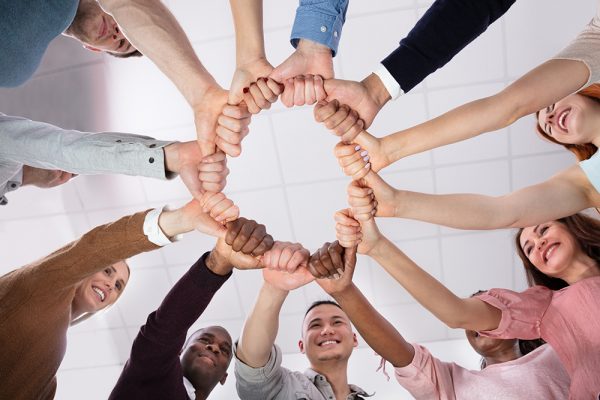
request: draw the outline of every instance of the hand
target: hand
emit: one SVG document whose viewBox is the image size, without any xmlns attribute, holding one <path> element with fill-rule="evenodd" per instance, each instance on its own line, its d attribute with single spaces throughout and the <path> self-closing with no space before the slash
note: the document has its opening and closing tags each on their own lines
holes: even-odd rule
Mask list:
<svg viewBox="0 0 600 400">
<path fill-rule="evenodd" d="M 282 242 L 277 241 L 270 250 L 264 254 L 262 261 L 264 268 L 293 273 L 300 267 L 307 267 L 310 254 L 308 250 L 298 243 Z"/>
<path fill-rule="evenodd" d="M 361 82 L 342 80 L 337 80 L 333 79 L 325 81 L 324 88 L 327 94 L 327 101 L 331 101 L 337 99 L 340 103 L 348 105 L 351 109 L 356 110 L 365 124 L 364 128 L 368 128 L 372 123 L 374 119 L 383 106 L 388 102 L 391 97 L 376 74 L 372 74 Z"/>
<path fill-rule="evenodd" d="M 326 98 L 322 76 L 308 74 L 306 75 L 300 75 L 286 80 L 281 98 L 282 103 L 287 107 L 307 105 L 311 105 Z"/>
<path fill-rule="evenodd" d="M 392 187 L 373 171 L 369 171 L 363 180 L 351 182 L 347 189 L 348 197 L 348 202 L 352 209 L 352 214 L 356 220 L 361 221 L 368 220 L 374 216 L 381 217 L 393 217 L 400 214 L 397 213 L 397 190 Z"/>
<path fill-rule="evenodd" d="M 316 121 L 325 125 L 327 129 L 332 130 L 335 135 L 342 137 L 342 142 L 349 143 L 353 142 L 357 135 L 363 131 L 364 122 L 360 120 L 356 111 L 352 110 L 346 104 L 340 104 L 338 100 L 334 100 L 330 102 L 321 101 L 314 107 L 314 116 Z"/>
<path fill-rule="evenodd" d="M 383 148 L 381 140 L 371 135 L 366 131 L 362 131 L 356 138 L 352 144 L 347 144 L 343 142 L 338 143 L 335 147 L 334 152 L 339 164 L 347 176 L 351 176 L 353 180 L 359 180 L 365 177 L 370 170 L 377 172 L 391 163 Z"/>
<path fill-rule="evenodd" d="M 263 278 L 265 282 L 276 288 L 287 292 L 303 286 L 311 282 L 315 279 L 306 267 L 301 267 L 296 269 L 293 273 L 291 273 L 269 269 L 263 269 Z"/>
<path fill-rule="evenodd" d="M 326 293 L 333 296 L 344 291 L 352 285 L 352 279 L 356 264 L 356 254 L 357 250 L 355 246 L 348 248 L 341 248 L 341 254 L 334 259 L 341 260 L 343 264 L 343 272 L 340 277 L 333 279 L 317 279 L 316 281 Z M 335 262 L 332 258 L 330 261 Z"/>
<path fill-rule="evenodd" d="M 220 152 L 202 159 L 202 155 L 197 142 L 186 142 L 182 143 L 174 143 L 164 147 L 165 161 L 165 166 L 167 171 L 177 173 L 190 192 L 195 198 L 199 199 L 204 191 L 220 192 L 224 189 L 229 171 L 226 165 L 227 161 L 224 153 Z"/>
<path fill-rule="evenodd" d="M 198 142 L 201 153 L 205 156 L 213 154 L 216 150 L 216 145 L 227 154 L 231 156 L 236 156 L 240 154 L 241 150 L 240 141 L 248 132 L 248 127 L 251 115 L 248 111 L 245 106 L 237 106 L 227 105 L 228 93 L 222 88 L 215 86 L 208 90 L 198 103 L 193 106 L 194 116 Z"/>
<path fill-rule="evenodd" d="M 282 83 L 291 78 L 301 75 L 319 75 L 325 79 L 333 78 L 334 75 L 331 49 L 321 44 L 305 39 L 301 39 L 298 44 L 294 53 L 290 56 L 280 65 L 273 70 L 270 77 L 278 82 Z"/>
<path fill-rule="evenodd" d="M 264 109 L 269 109 L 272 103 L 276 102 L 283 89 L 276 81 L 270 78 L 266 78 L 272 72 L 273 68 L 264 57 L 258 59 L 240 66 L 236 70 L 231 85 L 228 102 L 234 105 L 240 104 L 243 101 L 251 114 L 256 114 Z"/>
<path fill-rule="evenodd" d="M 223 225 L 211 217 L 210 213 L 226 216 L 240 212 L 230 199 L 227 199 L 223 193 L 215 194 L 209 193 L 211 202 L 209 208 L 204 208 L 199 200 L 195 199 L 189 202 L 184 206 L 176 210 L 164 210 L 159 217 L 159 226 L 163 232 L 168 237 L 173 237 L 179 234 L 197 230 L 206 234 L 217 237 L 225 237 L 227 231 Z"/>
<path fill-rule="evenodd" d="M 63 184 L 67 182 L 72 178 L 78 176 L 75 174 L 60 170 L 52 170 L 44 169 L 23 165 L 22 186 L 31 185 L 41 188 L 52 188 Z"/>
<path fill-rule="evenodd" d="M 218 240 L 214 250 L 214 259 L 218 260 L 226 260 L 228 264 L 238 269 L 252 269 L 261 268 L 261 257 L 269 250 L 273 247 L 273 240 L 271 235 L 267 234 L 265 226 L 260 224 L 255 221 L 244 218 L 240 218 L 227 224 L 227 233 L 225 237 Z M 225 264 L 221 261 L 220 264 Z"/>
<path fill-rule="evenodd" d="M 356 251 L 360 254 L 369 254 L 375 247 L 383 237 L 377 227 L 374 218 L 364 221 L 358 221 L 352 217 L 352 212 L 348 209 L 337 211 L 334 217 L 336 224 L 336 236 L 341 246 L 348 248 L 352 248 L 358 246 Z"/>
<path fill-rule="evenodd" d="M 314 277 L 319 279 L 324 278 L 331 278 L 338 279 L 343 274 L 345 265 L 342 259 L 343 248 L 338 241 L 331 243 L 326 243 L 312 255 L 311 255 L 309 263 L 309 270 Z M 354 256 L 354 262 L 357 260 Z"/>
</svg>

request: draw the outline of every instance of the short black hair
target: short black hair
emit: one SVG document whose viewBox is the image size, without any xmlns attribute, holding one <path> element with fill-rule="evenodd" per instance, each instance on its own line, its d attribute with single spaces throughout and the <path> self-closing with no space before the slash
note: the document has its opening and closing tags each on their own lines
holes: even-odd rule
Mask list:
<svg viewBox="0 0 600 400">
<path fill-rule="evenodd" d="M 337 307 L 341 310 L 343 311 L 342 307 L 336 302 L 331 300 L 317 300 L 319 301 L 314 301 L 307 309 L 304 316 L 306 319 L 306 316 L 310 311 L 316 307 L 323 305 L 332 305 Z"/>
<path fill-rule="evenodd" d="M 135 51 L 128 53 L 116 53 L 107 51 L 104 53 L 106 53 L 114 57 L 119 58 L 139 57 L 142 57 L 143 55 L 140 51 L 136 49 Z"/>
</svg>

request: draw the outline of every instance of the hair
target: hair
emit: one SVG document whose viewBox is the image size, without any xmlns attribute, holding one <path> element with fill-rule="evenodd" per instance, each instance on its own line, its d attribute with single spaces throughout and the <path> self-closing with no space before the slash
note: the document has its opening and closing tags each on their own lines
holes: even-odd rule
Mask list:
<svg viewBox="0 0 600 400">
<path fill-rule="evenodd" d="M 139 57 L 143 57 L 143 55 L 140 51 L 136 49 L 135 51 L 128 53 L 117 53 L 106 51 L 105 52 L 105 53 L 117 58 L 122 58 Z"/>
<path fill-rule="evenodd" d="M 543 130 L 538 121 L 539 117 L 539 110 L 536 114 L 536 129 L 539 134 L 546 139 L 554 143 L 561 145 L 574 154 L 579 161 L 582 161 L 590 158 L 595 154 L 598 149 L 593 143 L 577 144 L 568 144 L 559 142 Z M 595 83 L 589 86 L 576 93 L 585 96 L 598 102 L 600 102 L 600 84 Z"/>
<path fill-rule="evenodd" d="M 307 309 L 304 316 L 306 319 L 306 315 L 313 309 L 319 306 L 324 305 L 332 305 L 337 307 L 341 310 L 343 311 L 342 307 L 336 302 L 331 300 L 317 300 L 319 301 L 314 301 Z"/>
<path fill-rule="evenodd" d="M 580 213 L 556 220 L 558 222 L 566 226 L 568 230 L 574 237 L 579 246 L 586 255 L 591 258 L 600 266 L 600 221 L 596 219 Z M 520 244 L 520 238 L 524 228 L 518 230 L 515 239 L 517 252 L 523 263 L 525 269 L 528 286 L 542 285 L 552 290 L 558 290 L 568 286 L 568 283 L 561 279 L 548 276 L 539 271 L 530 261 L 523 251 Z"/>
</svg>

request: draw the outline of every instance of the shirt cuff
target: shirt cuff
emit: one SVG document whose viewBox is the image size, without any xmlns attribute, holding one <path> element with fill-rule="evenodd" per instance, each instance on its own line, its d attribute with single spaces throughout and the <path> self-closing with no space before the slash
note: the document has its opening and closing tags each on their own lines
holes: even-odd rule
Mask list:
<svg viewBox="0 0 600 400">
<path fill-rule="evenodd" d="M 159 225 L 159 218 L 165 207 L 164 207 L 154 209 L 147 213 L 144 221 L 143 228 L 143 232 L 147 237 L 149 241 L 159 246 L 164 246 L 169 244 L 180 239 L 180 235 L 174 236 L 172 240 L 164 234 L 162 230 Z"/>
<path fill-rule="evenodd" d="M 380 79 L 390 95 L 392 100 L 395 100 L 402 95 L 405 94 L 401 88 L 399 84 L 390 73 L 385 66 L 381 64 L 379 68 L 373 72 L 380 78 Z"/>
<path fill-rule="evenodd" d="M 295 19 L 290 38 L 290 41 L 293 47 L 297 47 L 300 39 L 307 39 L 317 43 L 321 44 L 330 48 L 334 58 L 336 55 L 342 31 L 343 24 L 343 20 L 342 16 L 332 16 L 313 11 L 303 10 L 298 10 Z"/>
</svg>

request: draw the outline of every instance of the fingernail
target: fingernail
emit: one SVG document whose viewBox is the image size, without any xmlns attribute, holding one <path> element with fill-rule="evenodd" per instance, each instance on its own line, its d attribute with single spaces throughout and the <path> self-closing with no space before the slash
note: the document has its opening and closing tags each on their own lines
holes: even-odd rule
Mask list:
<svg viewBox="0 0 600 400">
<path fill-rule="evenodd" d="M 367 169 L 369 169 L 371 165 L 370 163 L 367 163 L 364 168 Z"/>
<path fill-rule="evenodd" d="M 339 279 L 340 275 L 338 274 L 334 274 L 333 277 L 335 279 Z"/>
<path fill-rule="evenodd" d="M 248 93 L 249 92 L 249 88 L 245 87 L 244 89 L 243 87 L 243 93 Z"/>
<path fill-rule="evenodd" d="M 364 150 L 359 154 L 363 157 L 365 156 L 368 155 L 368 151 Z"/>
<path fill-rule="evenodd" d="M 362 146 L 358 145 L 354 147 L 355 151 L 358 151 L 362 148 L 360 147 Z"/>
<path fill-rule="evenodd" d="M 364 157 L 363 158 L 363 159 L 365 162 L 369 161 L 370 157 L 368 155 Z"/>
<path fill-rule="evenodd" d="M 344 273 L 343 272 L 339 267 L 337 270 L 340 276 Z"/>
</svg>

